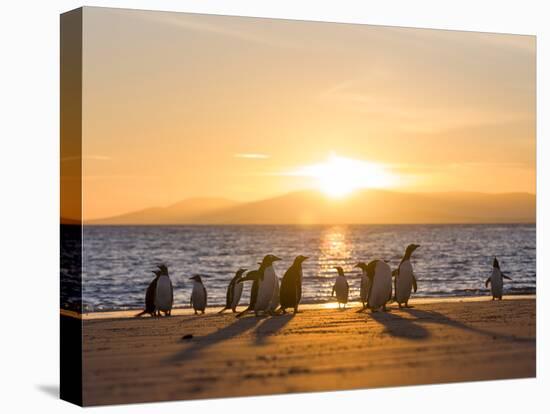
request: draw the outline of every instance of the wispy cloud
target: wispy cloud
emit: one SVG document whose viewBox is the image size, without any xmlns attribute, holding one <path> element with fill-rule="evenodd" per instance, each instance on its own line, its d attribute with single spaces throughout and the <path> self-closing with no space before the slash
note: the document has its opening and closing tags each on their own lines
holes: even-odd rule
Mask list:
<svg viewBox="0 0 550 414">
<path fill-rule="evenodd" d="M 147 12 L 147 14 L 141 14 L 143 18 L 155 20 L 164 24 L 169 24 L 187 30 L 229 38 L 235 39 L 249 43 L 265 46 L 284 48 L 296 48 L 296 42 L 283 41 L 280 35 L 269 35 L 268 30 L 262 30 L 262 25 L 255 24 L 251 24 L 251 20 L 233 16 L 198 15 L 190 14 L 166 13 L 153 13 Z M 217 20 L 222 18 L 222 22 Z"/>
<path fill-rule="evenodd" d="M 244 159 L 256 159 L 258 160 L 263 159 L 267 159 L 271 157 L 267 154 L 257 153 L 237 153 L 233 155 L 235 156 L 233 157 Z"/>
</svg>

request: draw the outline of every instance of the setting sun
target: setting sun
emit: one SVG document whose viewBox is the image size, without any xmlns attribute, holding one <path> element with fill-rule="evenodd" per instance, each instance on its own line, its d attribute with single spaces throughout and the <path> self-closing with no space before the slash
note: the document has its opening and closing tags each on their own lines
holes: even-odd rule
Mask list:
<svg viewBox="0 0 550 414">
<path fill-rule="evenodd" d="M 358 189 L 371 188 L 385 188 L 395 185 L 396 177 L 380 164 L 359 160 L 342 157 L 332 154 L 325 162 L 311 165 L 300 168 L 294 175 L 297 175 L 315 178 L 319 190 L 331 197 L 337 198 L 345 196 Z"/>
</svg>

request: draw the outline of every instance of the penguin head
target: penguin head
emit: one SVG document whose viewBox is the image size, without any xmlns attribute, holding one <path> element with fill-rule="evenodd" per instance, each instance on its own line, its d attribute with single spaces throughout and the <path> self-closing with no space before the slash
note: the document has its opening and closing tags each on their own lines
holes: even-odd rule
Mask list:
<svg viewBox="0 0 550 414">
<path fill-rule="evenodd" d="M 164 264 L 162 264 L 157 266 L 160 272 L 160 274 L 164 275 L 168 275 L 168 269 L 166 265 Z"/>
<path fill-rule="evenodd" d="M 242 277 L 242 275 L 248 270 L 245 268 L 239 268 L 236 273 L 235 276 L 238 278 Z"/>
<path fill-rule="evenodd" d="M 202 284 L 202 280 L 200 276 L 199 275 L 195 275 L 190 278 L 190 279 L 197 282 L 198 283 Z"/>
<path fill-rule="evenodd" d="M 408 256 L 409 256 L 421 245 L 416 244 L 412 243 L 414 244 L 410 244 L 407 246 L 405 254 Z"/>
<path fill-rule="evenodd" d="M 271 266 L 273 262 L 281 260 L 280 258 L 274 255 L 270 254 L 268 254 L 263 258 L 262 265 L 265 267 Z"/>
<path fill-rule="evenodd" d="M 367 269 L 367 264 L 363 262 L 359 262 L 353 267 L 359 268 L 364 271 L 368 270 Z"/>
<path fill-rule="evenodd" d="M 294 263 L 294 264 L 298 265 L 302 263 L 309 258 L 307 256 L 299 255 L 295 258 Z"/>
<path fill-rule="evenodd" d="M 338 266 L 335 266 L 337 267 L 333 267 L 337 270 L 339 276 L 345 276 L 344 272 L 342 267 Z"/>
<path fill-rule="evenodd" d="M 496 257 L 494 257 L 493 263 L 493 267 L 496 268 L 500 269 L 499 263 Z"/>
</svg>

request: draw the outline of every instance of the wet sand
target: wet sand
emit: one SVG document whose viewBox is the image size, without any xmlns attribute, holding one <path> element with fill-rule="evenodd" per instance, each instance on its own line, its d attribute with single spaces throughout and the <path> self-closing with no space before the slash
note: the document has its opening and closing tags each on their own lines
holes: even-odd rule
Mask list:
<svg viewBox="0 0 550 414">
<path fill-rule="evenodd" d="M 536 300 L 531 297 L 507 297 L 501 302 L 493 302 L 487 298 L 444 300 L 413 300 L 414 309 L 399 309 L 393 304 L 389 313 L 357 312 L 358 307 L 341 310 L 320 305 L 304 306 L 300 314 L 257 318 L 252 315 L 237 319 L 230 313 L 219 315 L 212 310 L 205 315 L 195 316 L 181 309 L 176 316 L 158 319 L 126 317 L 136 312 L 84 315 L 84 405 L 91 405 L 272 394 L 467 381 L 532 377 L 536 375 Z M 191 339 L 181 339 L 186 335 L 192 335 Z"/>
</svg>

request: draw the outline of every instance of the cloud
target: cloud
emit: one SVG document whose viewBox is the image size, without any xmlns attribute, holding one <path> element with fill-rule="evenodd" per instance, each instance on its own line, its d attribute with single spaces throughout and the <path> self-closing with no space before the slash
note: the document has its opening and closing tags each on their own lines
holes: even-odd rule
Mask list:
<svg viewBox="0 0 550 414">
<path fill-rule="evenodd" d="M 163 24 L 169 24 L 183 29 L 200 33 L 216 35 L 222 38 L 231 38 L 258 45 L 285 48 L 296 48 L 296 42 L 283 42 L 280 35 L 269 35 L 267 30 L 261 30 L 268 25 L 259 24 L 253 20 L 236 16 L 203 15 L 199 14 L 183 13 L 152 13 L 148 12 L 141 17 L 151 20 L 155 20 Z"/>
<path fill-rule="evenodd" d="M 270 156 L 266 154 L 258 153 L 238 153 L 233 155 L 235 156 L 233 157 L 244 159 L 255 159 L 259 160 L 262 159 L 266 159 L 270 158 Z"/>
</svg>

